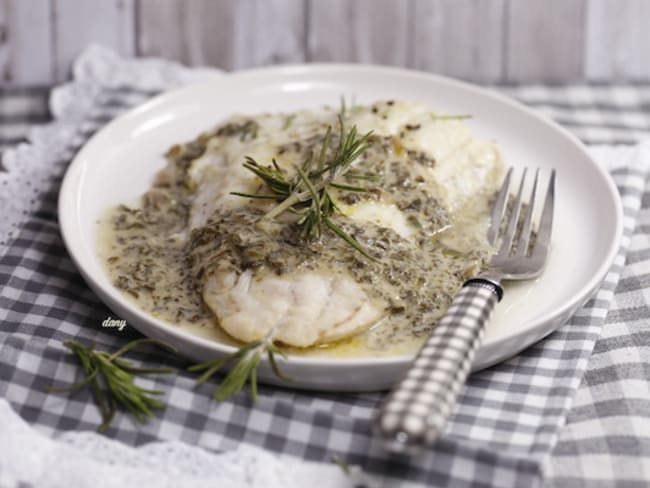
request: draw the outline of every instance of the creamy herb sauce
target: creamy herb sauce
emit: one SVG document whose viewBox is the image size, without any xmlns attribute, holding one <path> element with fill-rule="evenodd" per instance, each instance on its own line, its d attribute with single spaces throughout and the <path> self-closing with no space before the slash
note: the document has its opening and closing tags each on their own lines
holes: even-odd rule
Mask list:
<svg viewBox="0 0 650 488">
<path fill-rule="evenodd" d="M 359 222 L 349 216 L 336 214 L 336 222 L 360 243 L 374 259 L 369 259 L 329 232 L 318 241 L 307 241 L 299 235 L 296 226 L 285 218 L 259 223 L 265 212 L 256 202 L 243 198 L 239 207 L 217 208 L 205 225 L 189 231 L 188 222 L 195 189 L 188 177 L 188 169 L 193 161 L 205 152 L 210 140 L 236 138 L 241 141 L 256 138 L 257 126 L 254 118 L 229 122 L 187 144 L 174 146 L 168 153 L 169 167 L 158 175 L 151 190 L 133 207 L 121 205 L 108 211 L 101 220 L 99 234 L 100 252 L 113 283 L 142 308 L 158 318 L 228 344 L 238 344 L 221 330 L 214 315 L 203 302 L 200 292 L 204 277 L 217 267 L 242 272 L 248 269 L 280 275 L 308 269 L 326 273 L 346 273 L 352 275 L 370 297 L 386 304 L 385 317 L 366 331 L 333 344 L 322 344 L 306 349 L 290 348 L 292 354 L 356 357 L 413 353 L 426 338 L 464 280 L 473 275 L 484 265 L 488 252 L 484 238 L 487 222 L 487 197 L 478 198 L 451 216 L 443 209 L 425 176 L 426 169 L 437 163 L 425 153 L 405 148 L 400 140 L 406 135 L 371 136 L 369 148 L 342 181 L 346 184 L 368 188 L 366 192 L 335 191 L 334 196 L 342 211 L 349 214 L 363 202 L 383 202 L 396 206 L 414 231 L 407 239 L 389 228 L 370 222 Z M 298 160 L 321 146 L 323 135 L 275 146 L 276 157 L 292 157 Z M 420 129 L 407 126 L 407 131 Z M 332 145 L 339 143 L 334 136 Z"/>
</svg>

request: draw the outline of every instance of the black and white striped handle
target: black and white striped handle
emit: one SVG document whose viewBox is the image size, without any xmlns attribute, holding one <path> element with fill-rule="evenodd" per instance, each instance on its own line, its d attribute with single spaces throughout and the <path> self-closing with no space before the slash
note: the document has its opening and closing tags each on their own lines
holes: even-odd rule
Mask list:
<svg viewBox="0 0 650 488">
<path fill-rule="evenodd" d="M 431 336 L 423 346 L 403 378 L 393 389 L 380 410 L 377 427 L 388 449 L 394 452 L 413 452 L 433 443 L 443 431 L 457 397 L 469 374 L 474 356 L 481 342 L 487 322 L 495 305 L 501 298 L 502 290 L 498 284 L 482 279 L 475 279 L 467 282 L 454 299 L 449 309 L 436 326 Z"/>
</svg>

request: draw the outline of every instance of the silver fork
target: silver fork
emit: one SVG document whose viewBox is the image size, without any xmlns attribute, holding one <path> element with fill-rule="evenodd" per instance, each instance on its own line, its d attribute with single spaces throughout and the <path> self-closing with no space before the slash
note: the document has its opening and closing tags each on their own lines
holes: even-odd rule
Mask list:
<svg viewBox="0 0 650 488">
<path fill-rule="evenodd" d="M 495 305 L 503 296 L 502 280 L 523 280 L 535 278 L 541 274 L 547 260 L 553 219 L 555 171 L 551 172 L 537 231 L 533 239 L 532 225 L 536 194 L 538 190 L 539 169 L 535 173 L 527 208 L 521 218 L 524 187 L 527 170 L 523 171 L 514 203 L 511 210 L 507 213 L 510 183 L 514 171 L 510 167 L 493 207 L 487 238 L 493 247 L 500 239 L 500 245 L 483 274 L 466 282 L 419 352 L 410 368 L 388 396 L 379 413 L 376 425 L 387 449 L 400 453 L 413 453 L 433 443 L 443 431 L 459 393 L 468 376 L 475 353 L 480 345 L 486 324 Z"/>
</svg>

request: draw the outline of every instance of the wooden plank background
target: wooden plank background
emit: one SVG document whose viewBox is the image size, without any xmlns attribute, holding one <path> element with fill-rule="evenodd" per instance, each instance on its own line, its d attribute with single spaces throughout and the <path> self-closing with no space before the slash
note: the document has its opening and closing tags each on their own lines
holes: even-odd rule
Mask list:
<svg viewBox="0 0 650 488">
<path fill-rule="evenodd" d="M 481 82 L 537 82 L 634 81 L 650 80 L 650 0 L 189 0 L 0 0 L 0 85 L 38 85 L 59 82 L 69 78 L 72 61 L 88 43 L 101 43 L 127 56 L 160 56 L 192 65 L 212 65 L 231 70 L 270 64 L 333 61 L 372 63 L 410 67 Z"/>
</svg>

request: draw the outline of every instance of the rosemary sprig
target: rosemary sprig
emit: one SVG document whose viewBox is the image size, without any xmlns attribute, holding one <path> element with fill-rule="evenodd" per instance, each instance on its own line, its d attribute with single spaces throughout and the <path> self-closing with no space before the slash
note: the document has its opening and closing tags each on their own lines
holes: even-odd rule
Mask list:
<svg viewBox="0 0 650 488">
<path fill-rule="evenodd" d="M 351 236 L 332 220 L 332 216 L 339 210 L 331 196 L 330 189 L 335 188 L 348 191 L 365 192 L 365 188 L 339 183 L 334 180 L 346 174 L 354 161 L 369 147 L 368 141 L 372 131 L 360 137 L 355 126 L 346 132 L 344 128 L 343 116 L 346 110 L 344 105 L 338 118 L 339 128 L 339 143 L 333 154 L 328 158 L 332 128 L 328 126 L 316 162 L 312 153 L 296 171 L 296 176 L 289 180 L 273 159 L 271 165 L 264 166 L 257 163 L 254 159 L 247 157 L 243 166 L 265 182 L 268 192 L 259 194 L 232 192 L 233 195 L 252 198 L 276 200 L 278 204 L 265 215 L 265 219 L 272 219 L 287 211 L 298 215 L 296 222 L 300 230 L 301 237 L 317 239 L 322 236 L 324 227 L 328 228 L 359 252 L 368 258 L 373 259 L 355 238 Z M 369 175 L 364 175 L 363 179 L 370 179 Z"/>
<path fill-rule="evenodd" d="M 227 356 L 204 362 L 190 367 L 187 371 L 194 372 L 205 371 L 197 380 L 198 385 L 204 383 L 225 366 L 230 365 L 229 371 L 222 382 L 213 390 L 213 397 L 220 402 L 231 396 L 239 394 L 248 381 L 250 385 L 251 396 L 254 402 L 257 400 L 257 371 L 263 355 L 266 354 L 274 374 L 279 378 L 288 381 L 293 381 L 279 370 L 276 359 L 276 354 L 286 358 L 286 354 L 272 342 L 272 334 L 268 334 L 266 338 L 248 343 L 242 346 L 235 352 Z"/>
<path fill-rule="evenodd" d="M 443 114 L 431 113 L 431 116 L 433 120 L 464 120 L 472 118 L 472 115 L 447 115 Z"/>
<path fill-rule="evenodd" d="M 162 408 L 166 405 L 153 396 L 164 393 L 159 391 L 145 389 L 134 384 L 135 375 L 142 374 L 166 374 L 174 372 L 174 368 L 140 368 L 122 357 L 127 352 L 143 344 L 155 344 L 176 353 L 174 346 L 154 339 L 138 339 L 127 344 L 113 353 L 95 350 L 93 343 L 87 346 L 75 340 L 65 341 L 64 345 L 73 352 L 80 362 L 84 371 L 85 378 L 69 387 L 51 387 L 48 391 L 59 392 L 67 392 L 79 390 L 85 386 L 90 388 L 103 420 L 98 429 L 101 433 L 106 430 L 111 422 L 117 409 L 122 408 L 132 415 L 138 422 L 143 423 L 153 415 L 151 409 Z"/>
</svg>

